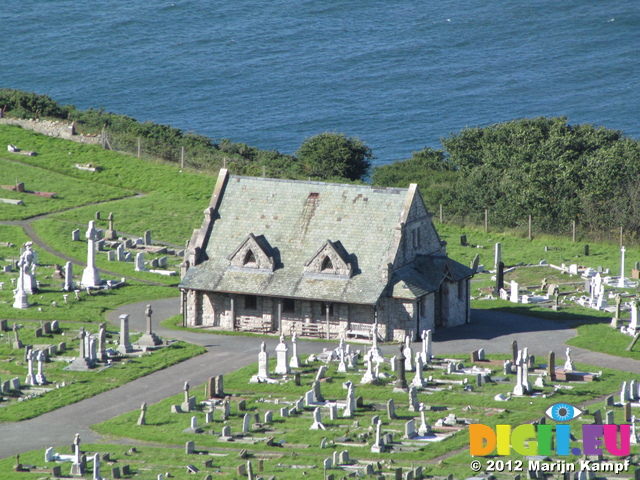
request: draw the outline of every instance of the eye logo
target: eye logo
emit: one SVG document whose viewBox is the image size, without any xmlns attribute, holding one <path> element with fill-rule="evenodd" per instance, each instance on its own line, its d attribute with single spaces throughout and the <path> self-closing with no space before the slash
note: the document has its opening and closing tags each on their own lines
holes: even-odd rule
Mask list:
<svg viewBox="0 0 640 480">
<path fill-rule="evenodd" d="M 560 422 L 565 422 L 573 420 L 580 416 L 583 412 L 579 409 L 568 404 L 564 403 L 558 403 L 548 408 L 545 413 L 548 417 L 555 421 Z"/>
</svg>

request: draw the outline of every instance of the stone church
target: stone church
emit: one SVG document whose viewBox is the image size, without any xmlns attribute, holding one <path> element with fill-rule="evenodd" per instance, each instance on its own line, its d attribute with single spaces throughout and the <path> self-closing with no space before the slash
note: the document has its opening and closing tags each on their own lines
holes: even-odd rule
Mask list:
<svg viewBox="0 0 640 480">
<path fill-rule="evenodd" d="M 401 341 L 407 334 L 417 340 L 422 330 L 459 325 L 470 321 L 470 279 L 473 274 L 471 269 L 446 257 L 446 243 L 440 239 L 417 186 L 413 184 L 407 189 L 235 176 L 222 169 L 200 228 L 195 230 L 189 242 L 182 268 L 181 290 L 184 325 L 210 327 L 228 330 L 307 335 L 328 338 L 369 336 L 376 322 L 379 339 Z"/>
</svg>

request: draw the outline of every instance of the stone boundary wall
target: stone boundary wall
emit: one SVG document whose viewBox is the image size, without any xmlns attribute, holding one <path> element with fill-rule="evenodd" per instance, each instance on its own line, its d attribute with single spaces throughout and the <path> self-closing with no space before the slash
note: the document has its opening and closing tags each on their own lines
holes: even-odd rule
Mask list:
<svg viewBox="0 0 640 480">
<path fill-rule="evenodd" d="M 67 121 L 55 121 L 26 119 L 0 118 L 0 124 L 9 125 L 18 125 L 25 129 L 33 131 L 52 137 L 56 137 L 74 141 L 81 143 L 102 145 L 102 134 L 97 134 L 92 136 L 72 134 L 72 123 Z"/>
</svg>

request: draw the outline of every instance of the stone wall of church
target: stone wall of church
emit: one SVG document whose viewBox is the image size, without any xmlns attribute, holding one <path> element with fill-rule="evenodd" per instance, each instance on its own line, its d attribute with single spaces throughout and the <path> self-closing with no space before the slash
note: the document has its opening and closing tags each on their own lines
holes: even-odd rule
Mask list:
<svg viewBox="0 0 640 480">
<path fill-rule="evenodd" d="M 415 318 L 416 306 L 415 302 L 409 300 L 405 300 L 389 298 L 385 298 L 381 303 L 381 308 L 379 310 L 379 315 L 380 323 L 387 325 L 384 338 L 388 341 L 404 341 L 405 335 L 410 335 L 415 330 L 416 322 Z"/>
<path fill-rule="evenodd" d="M 468 322 L 470 318 L 470 310 L 469 293 L 470 279 L 465 279 L 456 283 L 444 281 L 443 286 L 446 286 L 448 293 L 443 299 L 443 326 L 446 327 L 461 325 Z M 444 307 L 446 307 L 446 315 L 444 315 Z"/>
<path fill-rule="evenodd" d="M 200 326 L 202 323 L 202 317 L 201 298 L 199 292 L 193 290 L 189 290 L 186 294 L 186 302 L 184 314 L 186 318 L 186 325 L 191 327 L 196 326 Z"/>
<path fill-rule="evenodd" d="M 211 326 L 231 330 L 237 329 L 249 331 L 281 331 L 287 335 L 295 331 L 300 335 L 304 334 L 311 335 L 316 331 L 318 336 L 324 336 L 326 332 L 326 314 L 324 302 L 305 300 L 294 300 L 294 311 L 282 311 L 282 326 L 278 326 L 278 304 L 281 299 L 266 297 L 255 297 L 255 307 L 242 295 L 234 295 L 234 312 L 232 312 L 232 302 L 230 294 L 207 292 L 187 291 L 185 311 L 188 326 Z M 377 310 L 379 323 L 378 332 L 381 338 L 386 341 L 404 341 L 405 336 L 409 334 L 414 341 L 421 331 L 434 328 L 434 295 L 428 295 L 417 301 L 383 298 Z M 464 324 L 470 320 L 469 279 L 456 283 L 444 282 L 442 286 L 442 327 L 449 327 Z M 330 332 L 333 338 L 343 336 L 347 330 L 363 331 L 372 328 L 375 316 L 373 306 L 334 303 L 330 317 Z"/>
<path fill-rule="evenodd" d="M 278 321 L 278 305 L 281 299 L 255 296 L 255 308 L 246 300 L 246 295 L 233 295 L 233 312 L 230 294 L 210 292 L 188 291 L 186 297 L 185 313 L 187 326 L 209 326 L 220 327 L 226 330 L 267 331 L 280 332 Z M 283 310 L 281 331 L 289 336 L 294 330 L 299 334 L 312 332 L 317 330 L 320 336 L 326 335 L 326 312 L 324 302 L 305 300 L 294 300 L 294 311 Z M 334 303 L 329 318 L 331 335 L 336 338 L 342 335 L 350 328 L 362 329 L 364 325 L 373 326 L 374 311 L 372 306 Z M 386 326 L 381 323 L 378 334 L 386 338 Z"/>
</svg>

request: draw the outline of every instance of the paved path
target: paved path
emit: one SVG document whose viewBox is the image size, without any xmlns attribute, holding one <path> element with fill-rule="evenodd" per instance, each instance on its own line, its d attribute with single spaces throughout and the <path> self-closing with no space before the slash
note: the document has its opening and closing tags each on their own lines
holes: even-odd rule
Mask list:
<svg viewBox="0 0 640 480">
<path fill-rule="evenodd" d="M 21 452 L 53 446 L 67 446 L 75 434 L 79 432 L 84 442 L 124 442 L 125 440 L 104 438 L 91 431 L 90 426 L 126 412 L 138 409 L 143 402 L 151 404 L 181 392 L 185 381 L 194 386 L 204 383 L 210 376 L 227 373 L 256 361 L 259 344 L 264 340 L 272 352 L 278 342 L 276 337 L 242 337 L 167 330 L 159 326 L 160 321 L 179 313 L 179 298 L 171 298 L 127 305 L 109 313 L 107 317 L 114 327 L 118 325 L 118 316 L 123 313 L 129 313 L 131 330 L 145 331 L 144 311 L 147 303 L 152 303 L 154 331 L 164 338 L 177 338 L 205 346 L 207 353 L 166 369 L 141 378 L 115 389 L 24 422 L 0 424 L 0 458 L 5 458 Z M 481 347 L 488 353 L 510 353 L 512 341 L 517 340 L 520 347 L 527 346 L 532 354 L 544 358 L 551 349 L 560 357 L 564 357 L 565 341 L 575 335 L 575 331 L 562 323 L 500 312 L 474 310 L 471 324 L 439 331 L 434 336 L 434 354 L 467 353 Z M 572 348 L 572 357 L 577 361 L 636 373 L 640 371 L 640 362 Z M 325 344 L 300 340 L 299 345 L 300 354 L 320 352 Z M 386 345 L 382 347 L 385 354 L 395 354 L 397 346 Z"/>
</svg>

